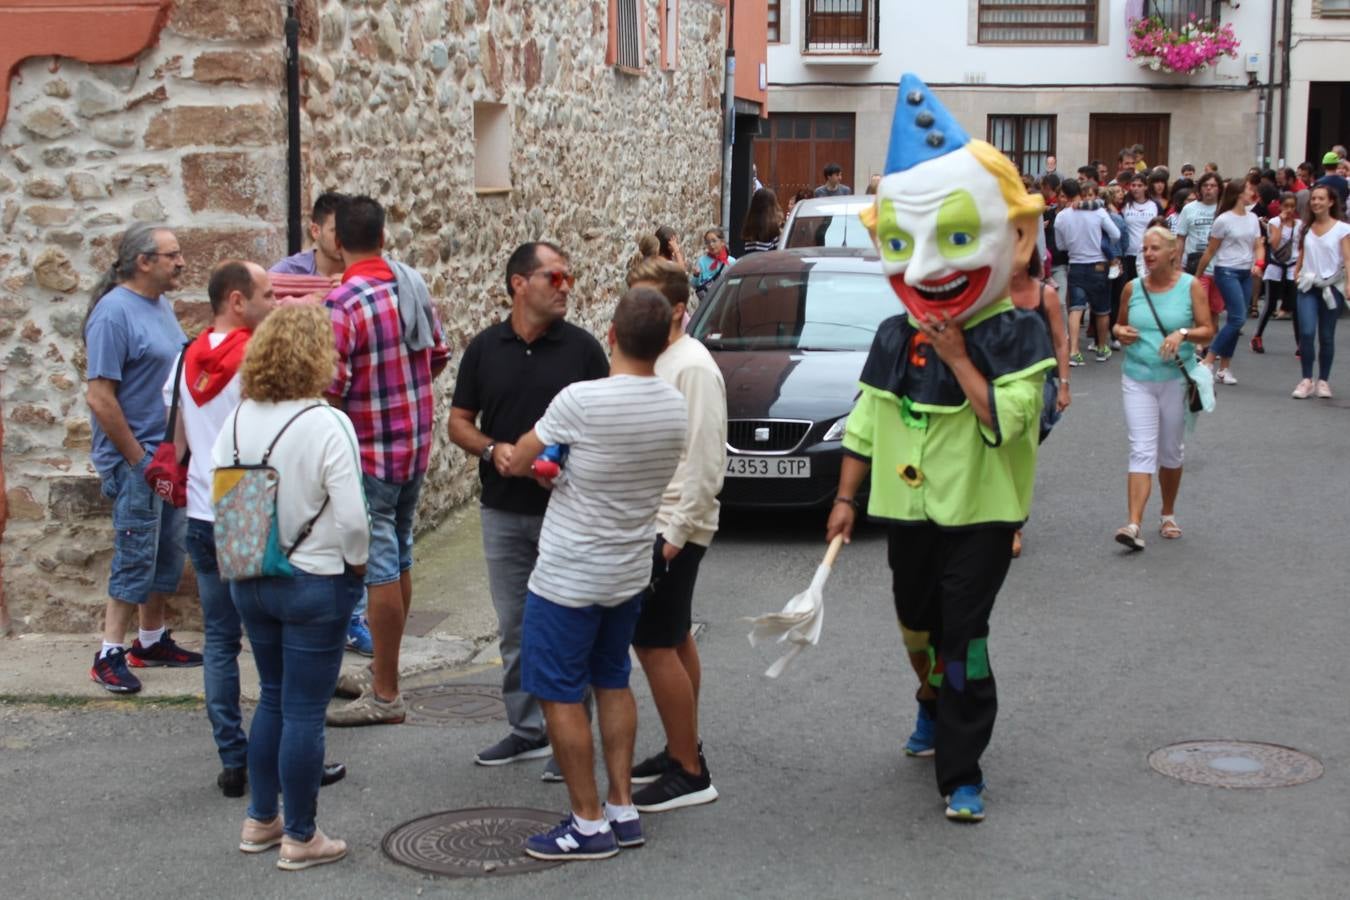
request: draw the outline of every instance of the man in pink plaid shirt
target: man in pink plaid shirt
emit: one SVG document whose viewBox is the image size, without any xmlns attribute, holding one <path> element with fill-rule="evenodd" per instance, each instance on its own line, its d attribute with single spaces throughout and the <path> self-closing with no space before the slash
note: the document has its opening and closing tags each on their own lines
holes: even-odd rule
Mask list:
<svg viewBox="0 0 1350 900">
<path fill-rule="evenodd" d="M 324 300 L 332 318 L 338 354 L 337 376 L 329 391 L 329 400 L 344 409 L 353 423 L 358 440 L 371 525 L 370 556 L 365 577 L 369 600 L 367 614 L 375 652 L 370 670 L 339 681 L 339 691 L 359 696 L 351 703 L 329 714 L 328 724 L 350 726 L 401 723 L 407 715 L 398 684 L 399 650 L 411 602 L 412 523 L 431 448 L 434 417 L 433 379 L 446 367 L 449 357 L 439 319 L 422 278 L 409 267 L 383 259 L 384 211 L 375 199 L 359 196 L 343 199 L 336 214 L 337 241 L 346 267 L 340 284 Z"/>
</svg>

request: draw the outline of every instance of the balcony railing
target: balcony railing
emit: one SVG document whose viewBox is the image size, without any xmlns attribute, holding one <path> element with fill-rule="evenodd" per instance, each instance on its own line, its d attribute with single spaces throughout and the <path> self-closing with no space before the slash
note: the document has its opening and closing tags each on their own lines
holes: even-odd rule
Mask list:
<svg viewBox="0 0 1350 900">
<path fill-rule="evenodd" d="M 1208 20 L 1217 25 L 1220 21 L 1221 0 L 1144 0 L 1144 16 L 1158 16 L 1171 30 L 1179 30 L 1189 22 L 1193 16 L 1197 20 Z"/>
<path fill-rule="evenodd" d="M 806 6 L 804 51 L 810 53 L 876 53 L 879 49 L 879 30 L 880 0 L 804 0 Z"/>
</svg>

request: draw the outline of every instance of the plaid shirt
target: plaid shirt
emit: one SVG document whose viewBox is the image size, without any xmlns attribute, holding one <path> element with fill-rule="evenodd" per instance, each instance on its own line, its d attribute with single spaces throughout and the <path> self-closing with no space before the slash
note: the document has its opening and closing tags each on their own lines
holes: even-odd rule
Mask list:
<svg viewBox="0 0 1350 900">
<path fill-rule="evenodd" d="M 339 359 L 335 381 L 327 392 L 342 402 L 359 440 L 363 473 L 383 481 L 401 484 L 426 471 L 429 461 L 434 420 L 433 373 L 448 357 L 439 318 L 434 309 L 436 346 L 412 353 L 403 342 L 395 283 L 391 272 L 388 280 L 349 270 L 342 284 L 329 293 L 324 302 L 330 311 Z"/>
</svg>

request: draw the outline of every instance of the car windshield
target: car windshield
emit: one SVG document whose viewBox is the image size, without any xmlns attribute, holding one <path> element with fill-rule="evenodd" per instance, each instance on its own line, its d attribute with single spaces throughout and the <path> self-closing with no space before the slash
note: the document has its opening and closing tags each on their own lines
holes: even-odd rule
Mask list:
<svg viewBox="0 0 1350 900">
<path fill-rule="evenodd" d="M 842 214 L 798 216 L 793 221 L 783 249 L 806 247 L 848 247 L 870 249 L 874 247 L 873 240 L 855 213 Z"/>
<path fill-rule="evenodd" d="M 880 274 L 823 271 L 808 269 L 799 272 L 754 274 L 738 277 L 731 273 L 723 287 L 712 296 L 693 324 L 692 335 L 714 349 L 733 350 L 790 349 L 813 350 L 868 350 L 879 323 L 903 310 L 886 279 Z"/>
</svg>

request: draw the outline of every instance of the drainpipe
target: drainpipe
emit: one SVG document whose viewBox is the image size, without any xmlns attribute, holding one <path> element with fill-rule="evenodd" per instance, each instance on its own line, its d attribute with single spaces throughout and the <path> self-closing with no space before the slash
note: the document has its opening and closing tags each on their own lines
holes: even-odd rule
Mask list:
<svg viewBox="0 0 1350 900">
<path fill-rule="evenodd" d="M 721 223 L 725 233 L 730 239 L 731 231 L 730 215 L 731 205 L 733 151 L 735 120 L 734 110 L 735 102 L 735 55 L 734 38 L 735 0 L 728 0 L 727 42 L 725 56 L 725 67 L 723 108 L 724 118 L 722 155 Z"/>
<path fill-rule="evenodd" d="M 1273 116 L 1271 112 L 1274 100 L 1275 80 L 1275 56 L 1277 48 L 1277 5 L 1272 1 L 1270 19 L 1270 34 L 1268 58 L 1268 75 L 1263 90 L 1265 98 L 1266 116 L 1264 122 L 1263 146 L 1266 153 L 1273 155 L 1272 148 L 1272 134 Z M 1275 164 L 1282 167 L 1284 163 L 1282 155 Z M 1270 167 L 1263 161 L 1263 168 Z"/>
<path fill-rule="evenodd" d="M 1283 25 L 1281 63 L 1279 131 L 1278 156 L 1282 159 L 1286 158 L 1288 110 L 1288 101 L 1291 78 L 1290 56 L 1292 36 L 1292 10 L 1293 0 L 1285 0 L 1283 7 Z"/>
<path fill-rule="evenodd" d="M 296 14 L 294 2 L 288 2 L 285 24 L 287 103 L 287 170 L 288 208 L 287 229 L 289 254 L 299 253 L 303 244 L 302 221 L 300 94 L 300 65 L 298 45 L 300 24 Z"/>
</svg>

